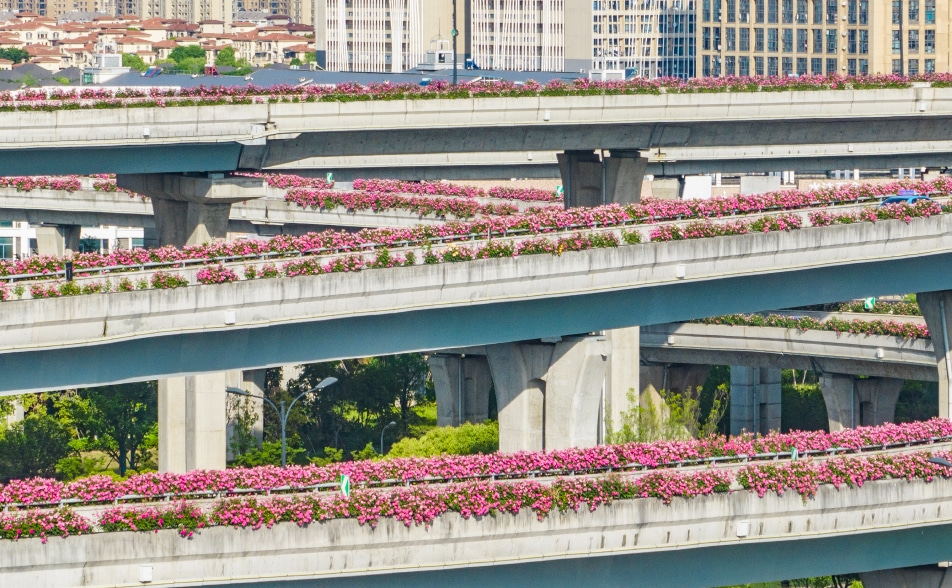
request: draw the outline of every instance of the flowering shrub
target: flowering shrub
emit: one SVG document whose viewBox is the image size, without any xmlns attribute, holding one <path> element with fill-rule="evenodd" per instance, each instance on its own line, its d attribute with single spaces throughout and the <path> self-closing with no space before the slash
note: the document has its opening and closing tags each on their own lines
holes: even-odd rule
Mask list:
<svg viewBox="0 0 952 588">
<path fill-rule="evenodd" d="M 386 193 L 398 192 L 425 195 L 458 196 L 467 198 L 482 197 L 533 202 L 560 202 L 562 198 L 553 191 L 544 190 L 533 188 L 516 188 L 501 186 L 492 187 L 487 191 L 469 186 L 462 186 L 446 182 L 412 182 L 396 180 L 376 179 L 354 179 L 353 186 L 355 190 Z"/>
<path fill-rule="evenodd" d="M 228 283 L 236 281 L 239 279 L 237 274 L 230 269 L 225 267 L 221 264 L 211 266 L 207 266 L 197 272 L 196 279 L 199 283 L 207 285 Z"/>
<path fill-rule="evenodd" d="M 898 219 L 908 223 L 914 218 L 925 218 L 951 211 L 952 208 L 940 206 L 937 202 L 924 200 L 920 200 L 912 205 L 900 203 L 873 208 L 866 208 L 856 211 L 838 213 L 829 211 L 818 211 L 810 213 L 809 218 L 813 226 L 829 226 L 835 224 L 849 224 L 861 222 L 875 222 L 879 220 Z"/>
<path fill-rule="evenodd" d="M 178 501 L 174 506 L 159 508 L 154 507 L 132 509 L 119 507 L 106 510 L 98 517 L 98 525 L 104 532 L 121 531 L 157 531 L 161 529 L 178 529 L 181 536 L 187 538 L 192 536 L 195 530 L 200 529 L 207 525 L 207 517 L 199 508 L 184 501 Z"/>
<path fill-rule="evenodd" d="M 518 212 L 517 208 L 510 204 L 482 204 L 473 200 L 450 198 L 408 197 L 382 192 L 353 192 L 318 190 L 311 190 L 303 188 L 292 188 L 285 194 L 285 201 L 298 204 L 304 208 L 331 210 L 341 207 L 350 210 L 371 210 L 375 212 L 394 209 L 405 210 L 420 216 L 434 215 L 444 217 L 469 218 L 479 215 L 506 215 Z"/>
<path fill-rule="evenodd" d="M 183 287 L 188 285 L 188 280 L 180 275 L 166 273 L 166 272 L 155 272 L 150 281 L 151 287 L 159 289 L 171 289 L 179 287 Z"/>
<path fill-rule="evenodd" d="M 531 80 L 520 85 L 507 81 L 481 81 L 455 86 L 439 79 L 424 87 L 408 83 L 384 83 L 365 86 L 354 83 L 343 83 L 328 87 L 316 84 L 301 86 L 285 84 L 268 87 L 252 86 L 200 86 L 188 88 L 42 88 L 0 92 L 0 111 L 52 111 L 62 109 L 198 106 L 236 104 L 327 101 L 332 102 L 349 102 L 359 100 L 407 100 L 432 98 L 455 99 L 510 97 L 661 94 L 674 93 L 759 92 L 907 88 L 914 82 L 929 82 L 935 87 L 952 86 L 952 75 L 945 73 L 931 73 L 915 76 L 879 75 L 854 77 L 831 75 L 811 75 L 795 77 L 739 77 L 679 79 L 669 78 L 650 80 L 635 78 L 622 81 L 601 81 L 578 79 L 569 84 L 557 79 L 544 85 Z"/>
<path fill-rule="evenodd" d="M 917 303 L 901 301 L 896 302 L 876 300 L 872 309 L 866 310 L 864 301 L 853 301 L 841 303 L 837 307 L 837 311 L 842 312 L 870 312 L 876 314 L 887 314 L 917 316 L 921 316 L 921 311 Z"/>
<path fill-rule="evenodd" d="M 78 176 L 24 176 L 6 177 L 0 176 L 0 188 L 14 188 L 19 192 L 27 192 L 40 189 L 73 192 L 81 189 L 81 184 Z"/>
<path fill-rule="evenodd" d="M 537 474 L 593 473 L 637 467 L 657 468 L 710 458 L 733 458 L 787 452 L 796 447 L 799 453 L 856 450 L 899 444 L 928 442 L 933 439 L 952 437 L 952 420 L 933 419 L 922 422 L 865 427 L 830 433 L 820 431 L 808 432 L 773 433 L 760 437 L 747 434 L 728 438 L 720 436 L 698 440 L 633 443 L 542 452 L 456 456 L 446 455 L 428 458 L 399 458 L 382 461 L 358 461 L 334 463 L 326 466 L 293 466 L 286 469 L 270 466 L 212 471 L 195 470 L 184 474 L 156 473 L 136 474 L 121 482 L 106 476 L 94 476 L 67 483 L 41 478 L 14 480 L 0 488 L 0 504 L 54 504 L 67 498 L 89 502 L 106 502 L 130 495 L 150 499 L 162 498 L 168 494 L 226 493 L 241 489 L 252 489 L 265 492 L 279 488 L 301 489 L 334 482 L 343 474 L 349 475 L 355 485 L 391 481 L 398 484 L 427 480 L 436 482 L 485 477 L 519 478 Z"/>
<path fill-rule="evenodd" d="M 0 538 L 15 540 L 22 538 L 40 538 L 42 543 L 46 543 L 49 536 L 59 536 L 64 537 L 88 533 L 92 530 L 87 520 L 70 509 L 62 508 L 51 511 L 29 511 L 23 514 L 14 514 L 0 513 Z"/>
<path fill-rule="evenodd" d="M 905 339 L 930 338 L 929 330 L 925 324 L 878 320 L 867 321 L 859 319 L 854 319 L 849 321 L 833 317 L 822 321 L 808 316 L 797 317 L 771 314 L 767 315 L 757 314 L 748 315 L 742 314 L 735 314 L 690 321 L 697 323 L 715 325 L 735 325 L 769 327 L 777 327 L 802 331 L 813 330 L 832 331 L 838 333 L 893 336 Z"/>
<path fill-rule="evenodd" d="M 660 225 L 650 232 L 650 240 L 655 241 L 667 241 L 747 234 L 753 232 L 786 231 L 800 229 L 802 222 L 800 217 L 794 214 L 786 214 L 775 216 L 767 216 L 751 221 L 735 221 L 723 223 L 716 223 L 707 219 L 685 225 Z"/>
</svg>

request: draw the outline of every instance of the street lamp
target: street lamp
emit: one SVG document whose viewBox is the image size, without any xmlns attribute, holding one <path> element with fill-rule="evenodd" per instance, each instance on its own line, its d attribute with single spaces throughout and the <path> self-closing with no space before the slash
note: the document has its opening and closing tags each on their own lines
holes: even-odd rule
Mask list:
<svg viewBox="0 0 952 588">
<path fill-rule="evenodd" d="M 234 387 L 227 387 L 225 392 L 241 396 L 258 398 L 268 403 L 277 413 L 280 419 L 281 425 L 281 465 L 282 469 L 286 468 L 286 425 L 289 414 L 295 403 L 301 398 L 306 395 L 323 389 L 337 382 L 337 378 L 333 377 L 328 377 L 324 379 L 314 388 L 301 393 L 294 398 L 287 406 L 283 399 L 277 405 L 269 399 L 263 396 L 250 393 L 240 388 Z"/>
<path fill-rule="evenodd" d="M 384 433 L 389 427 L 394 426 L 397 424 L 395 421 L 392 421 L 382 429 L 380 439 L 380 454 L 383 455 L 383 451 Z"/>
</svg>

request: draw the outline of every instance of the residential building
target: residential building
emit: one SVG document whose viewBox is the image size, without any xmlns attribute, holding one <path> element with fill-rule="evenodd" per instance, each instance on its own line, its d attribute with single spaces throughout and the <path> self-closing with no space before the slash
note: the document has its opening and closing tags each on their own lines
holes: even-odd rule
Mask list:
<svg viewBox="0 0 952 588">
<path fill-rule="evenodd" d="M 950 71 L 950 33 L 952 29 L 952 7 L 949 2 L 938 0 L 701 0 L 697 41 L 697 71 L 700 76 L 838 74 L 843 75 L 886 74 L 891 73 L 913 75 L 938 71 Z"/>
</svg>

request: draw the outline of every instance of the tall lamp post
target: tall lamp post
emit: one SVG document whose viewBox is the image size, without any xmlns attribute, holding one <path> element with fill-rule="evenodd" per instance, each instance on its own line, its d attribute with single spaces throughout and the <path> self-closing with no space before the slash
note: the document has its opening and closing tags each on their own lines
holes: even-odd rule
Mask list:
<svg viewBox="0 0 952 588">
<path fill-rule="evenodd" d="M 453 59 L 453 87 L 457 85 L 458 78 L 457 65 L 457 39 L 458 35 L 456 14 L 457 8 L 457 4 L 456 0 L 453 0 L 452 28 L 451 35 L 453 38 L 453 48 L 454 52 Z"/>
<path fill-rule="evenodd" d="M 380 454 L 383 455 L 384 432 L 390 427 L 398 424 L 394 421 L 392 421 L 382 429 L 380 439 Z"/>
<path fill-rule="evenodd" d="M 227 387 L 225 392 L 241 396 L 258 398 L 268 403 L 278 414 L 281 424 L 281 465 L 282 469 L 286 469 L 286 425 L 289 414 L 295 403 L 305 395 L 321 390 L 337 382 L 337 378 L 333 377 L 328 377 L 324 379 L 314 388 L 301 393 L 294 398 L 287 406 L 283 400 L 277 405 L 269 399 L 263 396 L 250 393 L 240 388 L 234 387 Z"/>
</svg>

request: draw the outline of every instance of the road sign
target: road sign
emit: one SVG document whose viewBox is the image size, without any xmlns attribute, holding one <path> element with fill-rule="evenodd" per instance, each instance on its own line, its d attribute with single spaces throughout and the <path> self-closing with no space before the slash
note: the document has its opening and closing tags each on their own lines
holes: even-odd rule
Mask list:
<svg viewBox="0 0 952 588">
<path fill-rule="evenodd" d="M 869 297 L 864 300 L 864 309 L 868 311 L 870 311 L 874 308 L 876 301 L 875 297 Z"/>
<path fill-rule="evenodd" d="M 351 492 L 351 481 L 349 476 L 345 474 L 341 474 L 340 481 L 340 491 L 345 497 L 349 497 Z"/>
</svg>

